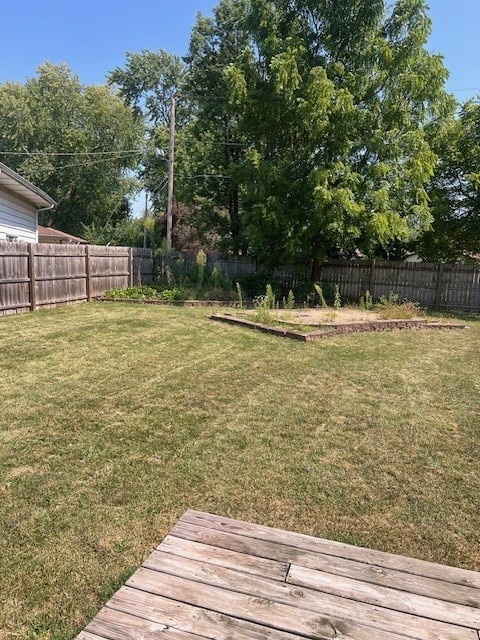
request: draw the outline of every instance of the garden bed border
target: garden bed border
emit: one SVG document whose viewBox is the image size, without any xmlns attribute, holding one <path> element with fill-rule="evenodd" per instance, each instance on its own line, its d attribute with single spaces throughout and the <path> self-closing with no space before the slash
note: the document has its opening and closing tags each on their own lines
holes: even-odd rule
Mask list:
<svg viewBox="0 0 480 640">
<path fill-rule="evenodd" d="M 456 323 L 428 322 L 422 320 L 390 320 L 360 321 L 348 323 L 326 323 L 322 324 L 323 331 L 302 332 L 290 329 L 285 329 L 263 324 L 226 314 L 213 314 L 210 319 L 231 324 L 245 326 L 266 333 L 303 342 L 312 342 L 337 335 L 360 332 L 374 332 L 390 330 L 433 329 L 466 329 L 467 325 Z"/>
</svg>

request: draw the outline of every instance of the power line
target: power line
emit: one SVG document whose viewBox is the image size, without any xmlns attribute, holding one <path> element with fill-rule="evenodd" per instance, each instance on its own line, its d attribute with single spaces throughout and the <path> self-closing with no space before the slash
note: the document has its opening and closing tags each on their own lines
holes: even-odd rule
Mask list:
<svg viewBox="0 0 480 640">
<path fill-rule="evenodd" d="M 117 160 L 126 159 L 126 155 L 125 158 L 119 157 L 112 158 L 112 157 L 89 161 L 87 164 L 86 162 L 80 163 L 76 163 L 65 165 L 54 167 L 52 172 L 62 169 L 70 168 L 81 167 L 87 168 L 95 164 L 99 164 L 104 162 L 108 162 L 112 160 Z"/>
<path fill-rule="evenodd" d="M 35 151 L 27 152 L 5 151 L 0 151 L 0 155 L 29 156 L 81 156 L 104 155 L 114 155 L 135 154 L 145 152 L 141 149 L 134 150 L 105 151 L 66 152 L 49 152 Z"/>
</svg>

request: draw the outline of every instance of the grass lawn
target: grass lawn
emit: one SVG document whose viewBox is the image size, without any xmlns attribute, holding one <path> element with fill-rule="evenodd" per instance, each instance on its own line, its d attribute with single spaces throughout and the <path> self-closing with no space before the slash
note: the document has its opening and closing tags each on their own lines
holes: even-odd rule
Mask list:
<svg viewBox="0 0 480 640">
<path fill-rule="evenodd" d="M 343 336 L 307 345 L 207 320 L 207 310 L 96 303 L 0 319 L 0 639 L 70 640 L 129 575 L 188 507 L 420 558 L 480 570 L 480 320 L 471 319 L 467 332 L 399 332 Z"/>
</svg>

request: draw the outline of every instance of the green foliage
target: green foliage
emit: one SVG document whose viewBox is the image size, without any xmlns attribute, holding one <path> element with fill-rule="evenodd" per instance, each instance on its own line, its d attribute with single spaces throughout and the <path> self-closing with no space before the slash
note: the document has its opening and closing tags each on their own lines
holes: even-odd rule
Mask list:
<svg viewBox="0 0 480 640">
<path fill-rule="evenodd" d="M 380 296 L 378 304 L 379 307 L 385 307 L 394 306 L 399 304 L 400 296 L 391 290 L 388 294 L 389 295 L 384 295 Z"/>
<path fill-rule="evenodd" d="M 338 284 L 335 284 L 334 289 L 334 300 L 333 305 L 336 310 L 340 309 L 341 307 L 341 297 L 340 293 L 339 286 Z"/>
<path fill-rule="evenodd" d="M 185 77 L 185 65 L 180 57 L 161 49 L 157 51 L 144 50 L 139 53 L 127 52 L 125 68 L 116 67 L 108 76 L 109 83 L 117 88 L 120 94 L 135 110 L 139 115 L 147 119 L 155 126 L 169 126 L 169 107 L 170 99 L 182 89 Z M 178 107 L 178 119 L 181 124 L 187 117 L 186 108 L 184 100 L 180 100 Z"/>
<path fill-rule="evenodd" d="M 295 297 L 293 292 L 290 288 L 287 299 L 285 307 L 289 310 L 293 310 L 295 307 Z"/>
<path fill-rule="evenodd" d="M 158 297 L 165 300 L 180 300 L 185 299 L 185 295 L 183 291 L 175 287 L 171 289 L 164 289 L 159 292 Z"/>
<path fill-rule="evenodd" d="M 367 256 L 394 240 L 405 242 L 430 225 L 431 217 L 425 186 L 432 176 L 436 161 L 424 128 L 434 120 L 438 129 L 455 106 L 443 87 L 447 74 L 439 56 L 429 54 L 425 48 L 431 26 L 423 0 L 398 0 L 390 6 L 381 0 L 366 3 L 362 0 L 328 3 L 315 0 L 293 0 L 285 4 L 272 0 L 251 1 L 247 19 L 251 40 L 248 47 L 226 71 L 233 114 L 240 133 L 249 143 L 236 175 L 243 188 L 243 220 L 251 252 L 266 263 L 303 264 L 312 258 L 322 259 L 327 255 L 349 255 L 359 246 Z"/>
<path fill-rule="evenodd" d="M 243 298 L 241 286 L 239 282 L 236 282 L 236 289 L 238 297 L 238 304 L 240 309 L 243 309 Z"/>
<path fill-rule="evenodd" d="M 276 299 L 271 285 L 267 283 L 264 299 L 265 306 L 269 309 L 274 309 L 275 307 L 275 303 Z"/>
<path fill-rule="evenodd" d="M 361 297 L 359 302 L 359 306 L 362 310 L 366 310 L 368 311 L 373 309 L 373 300 L 369 290 L 365 291 L 365 295 Z"/>
<path fill-rule="evenodd" d="M 153 299 L 158 297 L 158 293 L 156 289 L 148 286 L 142 285 L 144 286 L 134 286 L 123 289 L 117 288 L 112 289 L 105 292 L 105 297 L 109 298 L 122 299 Z"/>
<path fill-rule="evenodd" d="M 134 219 L 130 217 L 120 221 L 116 225 L 109 224 L 103 225 L 93 222 L 89 225 L 83 225 L 82 237 L 91 244 L 119 246 L 142 247 L 144 236 L 144 219 L 140 218 Z M 148 246 L 155 245 L 151 235 L 155 232 L 153 224 L 148 224 L 147 229 L 147 234 Z M 153 223 L 153 220 L 149 220 L 148 223 Z"/>
<path fill-rule="evenodd" d="M 214 288 L 221 288 L 223 280 L 222 274 L 221 272 L 216 265 L 215 265 L 211 272 L 210 277 L 212 284 Z"/>
<path fill-rule="evenodd" d="M 1 157 L 3 161 L 49 194 L 59 205 L 54 209 L 40 214 L 40 222 L 77 235 L 82 235 L 84 225 L 93 225 L 98 228 L 115 224 L 128 216 L 129 208 L 126 196 L 133 194 L 138 185 L 128 172 L 137 166 L 139 156 L 130 151 L 140 148 L 143 135 L 143 125 L 121 99 L 105 86 L 86 86 L 65 66 L 46 63 L 39 67 L 36 77 L 28 79 L 24 85 L 8 81 L 0 86 L 0 148 L 13 154 Z M 73 157 L 60 154 L 80 154 Z M 18 151 L 25 155 L 14 155 Z"/>
<path fill-rule="evenodd" d="M 255 298 L 254 302 L 255 312 L 253 316 L 254 321 L 263 324 L 275 324 L 275 319 L 271 312 L 276 309 L 276 298 L 271 285 L 267 283 L 265 290 L 265 294 Z"/>
<path fill-rule="evenodd" d="M 412 245 L 412 249 L 418 252 L 424 259 L 434 262 L 444 261 L 453 262 L 473 262 L 479 260 L 480 252 L 480 98 L 468 101 L 462 108 L 457 120 L 451 123 L 450 127 L 435 137 L 436 150 L 440 158 L 429 193 L 433 215 L 432 229 L 421 236 L 418 242 Z"/>
<path fill-rule="evenodd" d="M 236 300 L 235 290 L 229 277 L 223 274 L 218 266 L 214 266 L 212 270 L 208 270 L 208 262 L 206 253 L 202 250 L 197 253 L 195 263 L 192 268 L 187 268 L 185 260 L 181 257 L 170 256 L 164 260 L 160 267 L 159 284 L 162 289 L 179 289 L 182 293 L 182 298 L 186 299 L 225 300 Z"/>
<path fill-rule="evenodd" d="M 189 174 L 205 176 L 196 180 L 193 189 L 191 180 L 182 194 L 192 210 L 205 238 L 207 230 L 214 232 L 219 248 L 236 252 L 247 249 L 242 213 L 241 188 L 237 174 L 244 155 L 244 148 L 249 142 L 241 135 L 235 108 L 231 103 L 227 70 L 248 52 L 250 36 L 246 23 L 246 19 L 249 2 L 245 0 L 220 0 L 210 16 L 198 16 L 191 35 L 189 51 L 186 59 L 188 74 L 185 90 L 195 108 L 195 117 L 191 123 L 190 133 L 193 139 L 188 146 Z"/>
<path fill-rule="evenodd" d="M 327 304 L 325 300 L 323 292 L 323 288 L 318 284 L 314 282 L 314 287 L 315 293 L 318 299 L 318 303 L 320 307 L 325 308 L 327 307 Z"/>
<path fill-rule="evenodd" d="M 207 263 L 207 257 L 206 253 L 201 249 L 196 255 L 197 277 L 197 286 L 199 290 L 203 289 L 204 280 Z"/>
</svg>

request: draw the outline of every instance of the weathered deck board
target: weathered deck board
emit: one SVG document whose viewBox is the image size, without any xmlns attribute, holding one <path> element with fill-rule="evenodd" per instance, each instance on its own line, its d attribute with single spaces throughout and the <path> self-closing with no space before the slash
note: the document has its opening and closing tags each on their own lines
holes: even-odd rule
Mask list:
<svg viewBox="0 0 480 640">
<path fill-rule="evenodd" d="M 250 555 L 230 550 L 201 543 L 168 535 L 157 549 L 164 553 L 170 553 L 194 560 L 204 561 L 211 564 L 242 571 L 248 574 L 258 575 L 275 580 L 285 581 L 287 576 L 290 564 L 288 561 L 280 561 L 263 558 L 256 555 Z M 155 551 L 143 565 L 148 567 L 148 560 L 155 557 Z"/>
<path fill-rule="evenodd" d="M 165 539 L 79 636 L 77 640 L 229 640 L 298 640 L 302 639 L 373 640 L 480 640 L 480 573 L 473 572 L 234 520 L 195 511 L 188 511 Z"/>
<path fill-rule="evenodd" d="M 480 589 L 480 573 L 396 555 L 365 548 L 327 540 L 240 521 L 232 520 L 211 514 L 190 510 L 185 513 L 180 522 L 187 522 L 217 530 L 236 533 L 256 539 L 278 542 L 298 548 L 361 561 L 362 562 L 399 570 L 458 584 L 473 586 Z"/>
<path fill-rule="evenodd" d="M 445 582 L 438 578 L 431 578 L 395 569 L 384 568 L 378 564 L 372 564 L 325 554 L 297 549 L 289 545 L 261 540 L 187 524 L 177 523 L 171 531 L 171 535 L 226 549 L 233 549 L 240 553 L 253 555 L 255 552 L 259 558 L 268 558 L 289 564 L 293 563 L 299 566 L 358 580 L 363 582 L 388 586 L 399 590 L 475 607 L 480 607 L 480 588 L 456 584 L 453 590 L 451 582 Z"/>
</svg>

